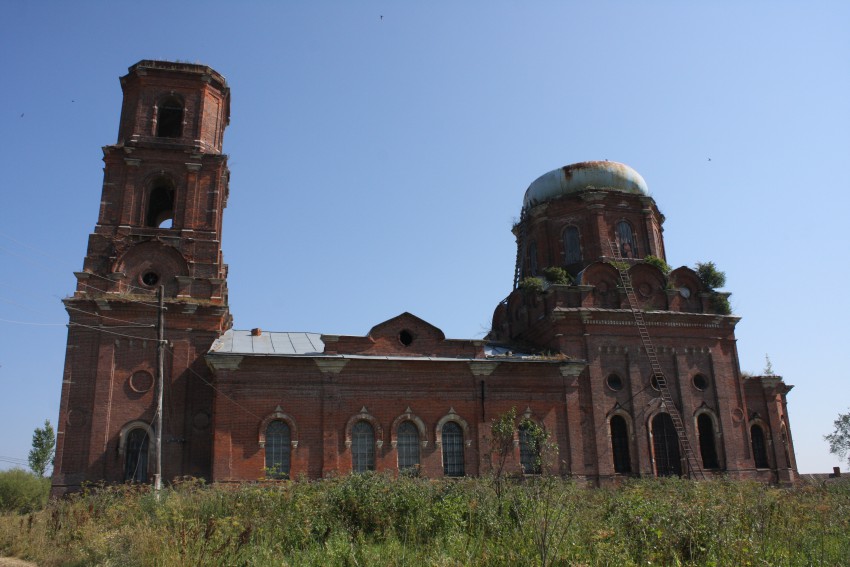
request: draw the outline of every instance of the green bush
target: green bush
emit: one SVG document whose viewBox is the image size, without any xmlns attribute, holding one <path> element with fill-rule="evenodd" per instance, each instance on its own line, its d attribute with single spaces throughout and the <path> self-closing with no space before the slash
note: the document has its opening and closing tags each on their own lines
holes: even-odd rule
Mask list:
<svg viewBox="0 0 850 567">
<path fill-rule="evenodd" d="M 644 258 L 644 262 L 651 265 L 656 267 L 666 275 L 671 271 L 671 268 L 667 262 L 663 259 L 653 255 L 648 255 Z"/>
<path fill-rule="evenodd" d="M 712 308 L 716 313 L 724 315 L 730 315 L 732 312 L 731 305 L 727 295 L 715 292 L 712 292 L 709 298 L 710 304 Z"/>
<path fill-rule="evenodd" d="M 25 514 L 44 508 L 48 500 L 50 489 L 50 479 L 37 476 L 22 469 L 13 469 L 0 472 L 0 511 L 6 513 L 11 512 Z"/>
<path fill-rule="evenodd" d="M 726 276 L 724 272 L 718 270 L 714 262 L 700 262 L 695 265 L 695 270 L 700 280 L 705 287 L 710 290 L 714 290 L 718 288 L 722 288 L 726 282 Z"/>
<path fill-rule="evenodd" d="M 573 281 L 572 276 L 562 267 L 546 267 L 543 271 L 544 276 L 549 283 L 557 285 L 570 285 Z"/>
<path fill-rule="evenodd" d="M 543 290 L 543 283 L 541 279 L 536 277 L 526 277 L 519 282 L 519 289 L 526 293 L 541 293 Z"/>
<path fill-rule="evenodd" d="M 232 486 L 206 486 L 195 483 L 176 484 L 157 495 L 144 486 L 99 487 L 49 503 L 46 509 L 26 516 L 0 515 L 0 554 L 27 558 L 43 566 L 100 565 L 145 566 L 296 565 L 329 567 L 353 565 L 469 565 L 473 567 L 499 567 L 509 565 L 844 565 L 850 554 L 850 484 L 779 489 L 753 482 L 718 480 L 697 482 L 681 479 L 633 479 L 617 487 L 591 489 L 554 475 L 504 478 L 502 493 L 496 493 L 493 477 L 435 480 L 373 473 L 326 479 L 320 482 L 300 481 Z"/>
</svg>

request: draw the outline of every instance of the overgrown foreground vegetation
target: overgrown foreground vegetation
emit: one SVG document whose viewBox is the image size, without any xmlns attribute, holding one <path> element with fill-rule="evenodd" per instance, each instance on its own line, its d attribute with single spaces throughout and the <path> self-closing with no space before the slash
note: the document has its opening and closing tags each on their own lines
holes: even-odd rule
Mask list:
<svg viewBox="0 0 850 567">
<path fill-rule="evenodd" d="M 452 565 L 504 566 L 533 565 L 850 565 L 850 489 L 846 486 L 814 487 L 786 490 L 738 481 L 635 480 L 615 489 L 588 489 L 562 479 L 546 477 L 523 480 L 466 479 L 454 482 L 364 474 L 316 482 L 305 481 L 231 487 L 207 486 L 192 480 L 164 490 L 158 499 L 147 487 L 104 487 L 51 503 L 43 511 L 0 517 L 0 553 L 30 559 L 42 566 L 75 565 L 247 565 L 317 565 Z"/>
</svg>

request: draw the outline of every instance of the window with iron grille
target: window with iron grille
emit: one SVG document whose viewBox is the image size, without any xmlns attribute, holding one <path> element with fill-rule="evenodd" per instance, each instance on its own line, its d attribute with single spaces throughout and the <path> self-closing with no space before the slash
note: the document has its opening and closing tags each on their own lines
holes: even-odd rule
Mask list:
<svg viewBox="0 0 850 567">
<path fill-rule="evenodd" d="M 682 476 L 678 437 L 672 419 L 668 413 L 660 413 L 653 418 L 652 423 L 653 446 L 656 472 L 656 476 Z"/>
<path fill-rule="evenodd" d="M 404 471 L 415 470 L 420 464 L 420 455 L 419 432 L 415 424 L 409 421 L 405 421 L 399 425 L 397 433 L 397 442 L 398 464 L 399 470 Z"/>
<path fill-rule="evenodd" d="M 564 240 L 565 262 L 566 265 L 576 264 L 581 262 L 581 253 L 579 231 L 577 227 L 573 226 L 570 226 L 565 229 L 563 236 Z"/>
<path fill-rule="evenodd" d="M 461 427 L 457 423 L 449 421 L 443 425 L 441 434 L 442 438 L 443 460 L 444 475 L 454 477 L 465 475 L 464 466 L 464 457 L 463 434 Z"/>
<path fill-rule="evenodd" d="M 352 468 L 354 472 L 363 472 L 375 470 L 375 437 L 373 428 L 367 421 L 358 421 L 354 426 L 352 430 Z"/>
<path fill-rule="evenodd" d="M 148 461 L 149 439 L 148 433 L 145 429 L 139 428 L 131 430 L 127 435 L 125 446 L 125 472 L 124 481 L 144 483 L 148 481 Z"/>
<path fill-rule="evenodd" d="M 700 451 L 704 469 L 714 469 L 719 468 L 719 464 L 716 447 L 714 431 L 713 420 L 707 414 L 700 414 L 697 420 L 698 431 Z"/>
<path fill-rule="evenodd" d="M 762 428 L 759 425 L 755 424 L 751 426 L 751 437 L 753 456 L 756 468 L 769 468 L 764 432 Z"/>
<path fill-rule="evenodd" d="M 523 424 L 519 427 L 520 457 L 520 461 L 524 474 L 540 474 L 541 470 L 541 461 L 540 440 L 533 435 L 531 427 L 527 424 Z"/>
<path fill-rule="evenodd" d="M 623 258 L 638 258 L 638 252 L 631 225 L 626 221 L 619 221 L 616 225 L 616 232 L 617 242 L 620 249 L 620 253 Z"/>
<path fill-rule="evenodd" d="M 291 436 L 290 427 L 284 421 L 272 421 L 267 427 L 265 435 L 265 459 L 266 475 L 270 478 L 282 479 L 289 478 L 291 462 Z"/>
<path fill-rule="evenodd" d="M 622 416 L 616 415 L 611 418 L 610 423 L 611 441 L 614 466 L 615 473 L 631 473 L 631 465 L 629 449 L 629 439 L 627 423 Z"/>
</svg>

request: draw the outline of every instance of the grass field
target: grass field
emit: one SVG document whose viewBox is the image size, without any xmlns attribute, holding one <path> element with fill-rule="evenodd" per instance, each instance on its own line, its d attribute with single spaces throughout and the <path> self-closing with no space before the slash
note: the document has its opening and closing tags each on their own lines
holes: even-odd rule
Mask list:
<svg viewBox="0 0 850 567">
<path fill-rule="evenodd" d="M 28 559 L 43 567 L 84 565 L 145 566 L 193 565 L 206 566 L 365 566 L 667 565 L 745 566 L 750 565 L 850 565 L 850 485 L 780 489 L 739 481 L 635 480 L 613 489 L 590 489 L 559 478 L 432 480 L 365 474 L 314 482 L 300 481 L 232 486 L 208 486 L 195 480 L 178 483 L 157 496 L 144 486 L 95 487 L 29 514 L 0 516 L 0 554 Z"/>
</svg>

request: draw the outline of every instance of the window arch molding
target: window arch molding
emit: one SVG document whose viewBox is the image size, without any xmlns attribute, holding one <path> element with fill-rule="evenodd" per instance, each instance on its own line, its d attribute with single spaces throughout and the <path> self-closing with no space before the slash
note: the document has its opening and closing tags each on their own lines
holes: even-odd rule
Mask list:
<svg viewBox="0 0 850 567">
<path fill-rule="evenodd" d="M 697 439 L 700 451 L 700 456 L 703 461 L 703 467 L 705 457 L 702 453 L 702 442 L 701 433 L 699 425 L 700 417 L 705 416 L 710 420 L 711 426 L 712 438 L 717 468 L 721 469 L 725 469 L 725 464 L 724 451 L 722 445 L 722 434 L 719 425 L 720 421 L 713 410 L 704 404 L 696 410 L 693 415 L 693 422 L 694 430 L 697 434 Z"/>
<path fill-rule="evenodd" d="M 145 421 L 137 420 L 128 423 L 120 430 L 118 448 L 119 459 L 122 463 L 122 468 L 125 481 L 144 483 L 150 479 L 150 465 L 155 462 L 156 448 L 156 442 L 152 426 Z M 135 455 L 128 453 L 127 448 L 135 432 L 143 432 L 144 437 L 140 440 L 131 441 L 139 443 L 139 454 Z M 147 450 L 141 451 L 146 444 Z"/>
<path fill-rule="evenodd" d="M 470 431 L 468 423 L 451 408 L 448 413 L 437 422 L 435 429 L 435 444 L 439 446 L 442 444 L 441 433 L 444 425 L 449 422 L 454 422 L 459 425 L 463 433 L 464 445 L 467 447 L 471 446 L 471 442 Z"/>
<path fill-rule="evenodd" d="M 427 430 L 423 420 L 413 413 L 409 407 L 391 423 L 391 446 L 394 450 L 397 446 L 398 440 L 398 429 L 400 425 L 406 421 L 412 422 L 416 427 L 419 433 L 420 439 L 420 444 L 423 449 L 428 446 L 427 434 Z"/>
<path fill-rule="evenodd" d="M 650 455 L 654 476 L 681 476 L 683 472 L 681 465 L 682 456 L 680 448 L 681 441 L 678 434 L 673 425 L 671 415 L 663 403 L 647 415 L 646 428 L 649 444 Z M 653 428 L 657 419 L 661 420 L 658 425 L 663 429 L 662 433 L 672 434 L 675 438 L 675 443 L 669 438 L 656 438 Z M 666 452 L 660 455 L 657 449 L 662 449 Z M 660 422 L 667 421 L 667 425 Z M 673 430 L 666 430 L 669 426 Z"/>
<path fill-rule="evenodd" d="M 612 430 L 612 421 L 615 417 L 621 419 L 625 425 L 626 433 L 626 448 L 625 446 L 627 464 L 629 469 L 628 474 L 637 470 L 634 459 L 638 456 L 634 446 L 635 436 L 634 423 L 631 415 L 617 403 L 614 409 L 609 412 L 606 417 L 609 441 L 612 451 L 612 456 L 616 460 L 617 456 L 613 454 L 615 450 L 614 445 L 614 434 Z"/>
<path fill-rule="evenodd" d="M 118 454 L 122 456 L 125 454 L 127 439 L 130 432 L 135 429 L 143 429 L 147 433 L 149 441 L 149 447 L 148 452 L 151 457 L 153 457 L 155 452 L 155 437 L 154 430 L 150 424 L 144 421 L 137 420 L 128 423 L 120 430 L 119 435 Z"/>
<path fill-rule="evenodd" d="M 383 446 L 383 437 L 384 439 L 383 429 L 377 419 L 371 414 L 364 405 L 359 412 L 351 417 L 347 422 L 345 428 L 345 446 L 350 449 L 352 444 L 352 431 L 357 422 L 364 421 L 371 425 L 375 434 L 375 440 L 376 448 L 379 449 Z"/>
<path fill-rule="evenodd" d="M 775 468 L 774 457 L 772 449 L 773 443 L 771 431 L 767 423 L 756 413 L 753 418 L 748 423 L 748 432 L 754 465 L 757 468 Z M 762 444 L 760 448 L 763 453 L 761 456 L 764 460 L 762 464 L 757 458 L 756 451 L 757 447 L 754 445 L 752 431 L 756 427 L 760 430 L 762 437 L 761 442 Z M 767 465 L 763 467 L 758 466 L 760 464 Z"/>
<path fill-rule="evenodd" d="M 289 415 L 283 412 L 279 405 L 275 411 L 267 416 L 260 422 L 258 432 L 258 444 L 260 448 L 265 448 L 266 438 L 266 432 L 270 424 L 274 421 L 282 421 L 289 427 L 290 431 L 291 445 L 294 450 L 298 445 L 298 430 L 294 419 Z"/>
</svg>

